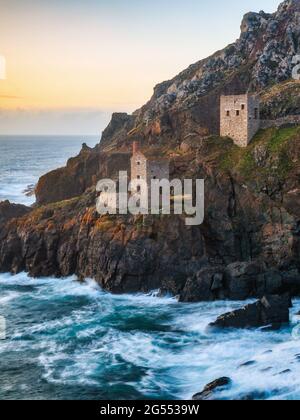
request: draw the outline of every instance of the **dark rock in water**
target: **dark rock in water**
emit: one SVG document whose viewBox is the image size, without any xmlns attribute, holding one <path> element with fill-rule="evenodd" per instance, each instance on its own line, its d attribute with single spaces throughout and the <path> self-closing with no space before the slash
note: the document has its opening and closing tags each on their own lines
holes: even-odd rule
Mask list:
<svg viewBox="0 0 300 420">
<path fill-rule="evenodd" d="M 216 380 L 205 386 L 204 390 L 201 392 L 193 396 L 192 399 L 196 401 L 199 400 L 209 400 L 214 399 L 214 394 L 216 391 L 220 391 L 231 386 L 232 382 L 233 381 L 229 378 L 227 377 L 223 377 Z"/>
<path fill-rule="evenodd" d="M 290 369 L 287 369 L 281 372 L 274 376 L 278 376 L 288 374 L 292 372 Z"/>
<path fill-rule="evenodd" d="M 259 370 L 263 373 L 271 371 L 273 368 L 272 367 L 269 367 Z"/>
<path fill-rule="evenodd" d="M 256 364 L 258 362 L 254 361 L 249 361 L 245 363 L 244 363 L 239 366 L 239 368 L 242 368 L 252 366 Z"/>
<path fill-rule="evenodd" d="M 250 393 L 240 396 L 239 400 L 246 401 L 264 400 L 266 399 L 267 395 L 267 393 L 262 391 L 254 391 Z"/>
<path fill-rule="evenodd" d="M 259 301 L 253 304 L 250 304 L 241 309 L 228 313 L 219 317 L 214 323 L 210 324 L 210 327 L 215 328 L 256 328 L 266 326 L 276 327 L 289 322 L 289 309 L 291 302 L 289 295 L 276 296 L 265 296 Z"/>
</svg>

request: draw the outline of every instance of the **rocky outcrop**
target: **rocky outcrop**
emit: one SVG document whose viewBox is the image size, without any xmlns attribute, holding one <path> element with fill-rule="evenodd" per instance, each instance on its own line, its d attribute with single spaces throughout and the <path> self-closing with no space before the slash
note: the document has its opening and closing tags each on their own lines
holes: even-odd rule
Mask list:
<svg viewBox="0 0 300 420">
<path fill-rule="evenodd" d="M 97 147 L 93 149 L 87 147 L 84 144 L 81 152 L 77 157 L 69 159 L 66 167 L 57 169 L 41 177 L 35 189 L 36 199 L 37 205 L 43 205 L 73 198 L 82 195 L 87 189 L 96 184 L 98 180 L 106 178 L 117 179 L 119 171 L 128 170 L 130 159 L 130 153 L 100 153 Z"/>
<path fill-rule="evenodd" d="M 103 150 L 110 151 L 115 150 L 119 148 L 120 143 L 124 142 L 124 140 L 131 132 L 134 129 L 136 117 L 133 115 L 129 115 L 125 113 L 113 113 L 111 120 L 109 124 L 102 134 L 101 143 L 99 148 Z"/>
<path fill-rule="evenodd" d="M 225 389 L 227 389 L 231 386 L 232 382 L 230 378 L 226 377 L 222 377 L 205 386 L 204 390 L 203 391 L 195 395 L 191 398 L 195 401 L 208 400 L 214 400 L 216 392 L 220 392 Z"/>
<path fill-rule="evenodd" d="M 253 304 L 250 304 L 241 309 L 228 313 L 219 317 L 215 322 L 210 324 L 209 328 L 255 328 L 269 326 L 272 328 L 277 328 L 284 324 L 289 323 L 289 309 L 291 305 L 290 295 L 284 295 L 278 296 L 265 296 L 259 301 Z"/>
<path fill-rule="evenodd" d="M 12 219 L 17 218 L 19 218 L 29 213 L 31 210 L 30 208 L 23 205 L 21 205 L 10 203 L 7 199 L 7 201 L 0 202 L 0 226 Z"/>
</svg>

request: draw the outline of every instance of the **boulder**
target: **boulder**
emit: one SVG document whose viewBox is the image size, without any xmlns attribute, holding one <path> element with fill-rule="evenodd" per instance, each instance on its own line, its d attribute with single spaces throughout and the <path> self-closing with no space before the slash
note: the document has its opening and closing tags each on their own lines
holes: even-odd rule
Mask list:
<svg viewBox="0 0 300 420">
<path fill-rule="evenodd" d="M 261 262 L 252 261 L 250 262 L 236 262 L 231 264 L 226 267 L 225 274 L 225 281 L 227 292 L 228 298 L 235 300 L 243 300 L 255 294 L 257 278 L 264 273 L 266 269 L 265 264 Z"/>
<path fill-rule="evenodd" d="M 205 267 L 199 271 L 192 277 L 188 278 L 184 288 L 181 293 L 179 299 L 180 302 L 193 302 L 208 301 L 212 301 L 218 298 L 218 292 L 222 290 L 223 284 L 223 274 L 219 268 L 215 267 Z"/>
<path fill-rule="evenodd" d="M 222 377 L 206 385 L 202 392 L 196 394 L 191 398 L 196 401 L 205 400 L 210 400 L 214 399 L 214 393 L 217 391 L 221 391 L 224 389 L 229 388 L 232 383 L 231 379 L 227 377 Z"/>
<path fill-rule="evenodd" d="M 277 328 L 289 322 L 289 309 L 291 305 L 291 300 L 289 295 L 278 296 L 277 294 L 272 296 L 266 296 L 257 302 L 246 306 L 242 308 L 220 316 L 214 323 L 210 324 L 210 328 L 254 328 L 270 326 L 273 328 Z"/>
</svg>

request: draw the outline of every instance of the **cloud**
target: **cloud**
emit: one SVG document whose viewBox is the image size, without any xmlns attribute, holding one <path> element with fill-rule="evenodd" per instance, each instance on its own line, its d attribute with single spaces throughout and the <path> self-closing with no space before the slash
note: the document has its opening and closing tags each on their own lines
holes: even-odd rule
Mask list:
<svg viewBox="0 0 300 420">
<path fill-rule="evenodd" d="M 20 99 L 22 98 L 18 96 L 8 95 L 0 95 L 0 99 Z"/>
<path fill-rule="evenodd" d="M 5 135 L 83 135 L 100 135 L 103 130 L 107 125 L 111 116 L 111 111 L 107 109 L 76 109 L 36 110 L 18 109 L 14 110 L 6 109 L 0 109 L 0 134 Z"/>
</svg>

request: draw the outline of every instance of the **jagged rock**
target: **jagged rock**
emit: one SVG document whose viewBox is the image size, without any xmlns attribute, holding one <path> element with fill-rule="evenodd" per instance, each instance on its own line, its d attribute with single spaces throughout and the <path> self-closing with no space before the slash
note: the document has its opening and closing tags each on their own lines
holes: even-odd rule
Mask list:
<svg viewBox="0 0 300 420">
<path fill-rule="evenodd" d="M 16 204 L 10 203 L 7 199 L 6 201 L 0 202 L 0 224 L 2 224 L 14 218 L 16 218 L 24 216 L 24 215 L 29 213 L 32 209 L 23 205 Z"/>
<path fill-rule="evenodd" d="M 291 301 L 289 295 L 285 295 L 281 296 L 265 296 L 259 301 L 253 304 L 250 304 L 241 309 L 228 313 L 219 317 L 214 323 L 210 324 L 210 328 L 255 328 L 269 326 L 277 327 L 281 325 L 289 322 L 289 309 L 291 305 Z"/>
<path fill-rule="evenodd" d="M 179 300 L 181 302 L 194 302 L 215 300 L 217 296 L 217 292 L 222 289 L 223 274 L 220 270 L 220 268 L 206 267 L 196 273 L 193 277 L 188 279 L 183 290 L 180 295 Z"/>
<path fill-rule="evenodd" d="M 203 400 L 210 400 L 214 399 L 214 395 L 216 391 L 221 391 L 231 386 L 232 382 L 231 378 L 226 377 L 222 377 L 205 386 L 204 390 L 201 392 L 193 396 L 192 399 L 196 401 Z"/>
</svg>

